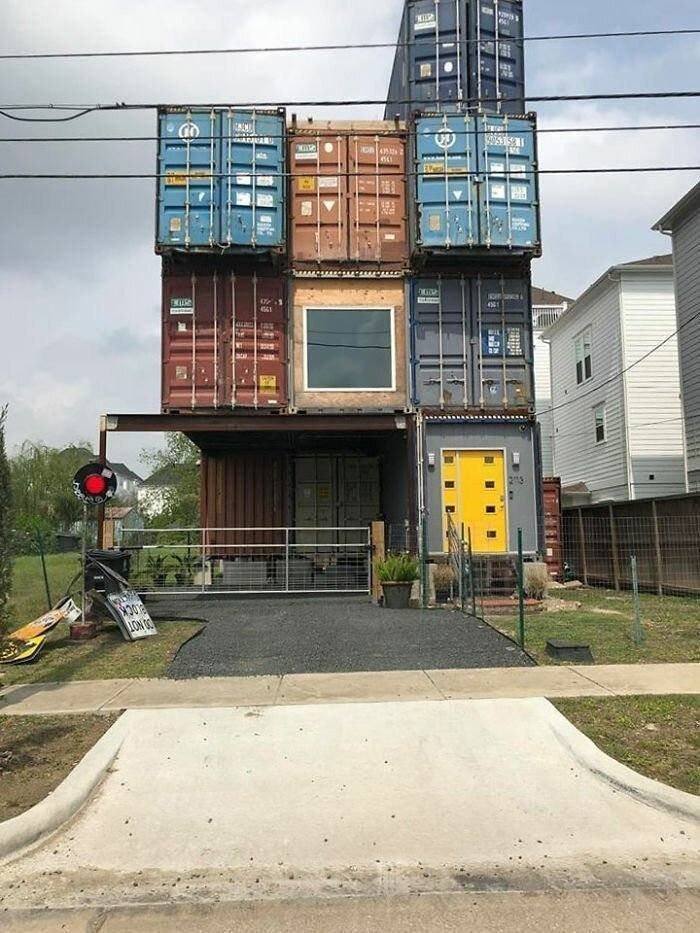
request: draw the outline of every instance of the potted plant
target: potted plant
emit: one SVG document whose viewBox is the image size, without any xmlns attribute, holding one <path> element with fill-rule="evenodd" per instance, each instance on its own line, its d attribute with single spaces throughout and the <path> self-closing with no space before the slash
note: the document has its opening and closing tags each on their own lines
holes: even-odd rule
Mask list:
<svg viewBox="0 0 700 933">
<path fill-rule="evenodd" d="M 384 559 L 377 562 L 376 569 L 382 587 L 384 599 L 383 603 L 385 608 L 394 609 L 409 609 L 412 588 L 414 583 L 419 577 L 417 560 L 407 554 L 390 554 Z"/>
<path fill-rule="evenodd" d="M 447 563 L 435 565 L 433 576 L 433 581 L 435 593 L 435 600 L 438 605 L 444 604 L 450 601 L 453 595 L 453 591 L 455 580 L 455 576 L 454 571 L 451 565 Z"/>
<path fill-rule="evenodd" d="M 158 556 L 152 555 L 148 557 L 146 564 L 146 571 L 152 583 L 156 587 L 160 587 L 164 586 L 167 580 L 168 573 L 167 562 L 165 556 Z"/>
<path fill-rule="evenodd" d="M 198 564 L 197 558 L 191 555 L 174 555 L 174 559 L 176 563 L 177 567 L 174 574 L 177 586 L 193 586 L 195 574 Z"/>
</svg>

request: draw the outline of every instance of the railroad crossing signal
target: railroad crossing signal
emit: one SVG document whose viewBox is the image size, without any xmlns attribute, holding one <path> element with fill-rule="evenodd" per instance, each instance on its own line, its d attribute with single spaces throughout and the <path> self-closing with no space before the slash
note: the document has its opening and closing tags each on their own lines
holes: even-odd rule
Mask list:
<svg viewBox="0 0 700 933">
<path fill-rule="evenodd" d="M 117 490 L 117 478 L 115 472 L 105 465 L 98 463 L 91 463 L 78 470 L 73 479 L 73 492 L 84 504 L 100 505 L 113 498 Z"/>
</svg>

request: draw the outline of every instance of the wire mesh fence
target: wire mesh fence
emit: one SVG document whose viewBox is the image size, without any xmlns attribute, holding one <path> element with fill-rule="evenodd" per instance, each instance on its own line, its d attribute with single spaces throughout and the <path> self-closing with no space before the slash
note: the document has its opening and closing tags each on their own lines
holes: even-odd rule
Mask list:
<svg viewBox="0 0 700 933">
<path fill-rule="evenodd" d="M 137 543 L 131 543 L 129 533 L 124 535 L 122 548 L 130 554 L 130 583 L 141 593 L 179 594 L 204 593 L 238 594 L 339 592 L 368 593 L 370 585 L 370 540 L 368 528 L 226 528 L 222 529 L 180 529 L 139 531 L 134 533 Z"/>
<path fill-rule="evenodd" d="M 565 578 L 580 580 L 584 585 L 619 590 L 633 590 L 632 558 L 636 562 L 638 585 L 641 592 L 673 596 L 700 596 L 700 516 L 653 516 L 587 515 L 582 510 L 564 514 L 561 554 Z M 552 544 L 548 550 L 556 558 L 557 546 Z"/>
</svg>

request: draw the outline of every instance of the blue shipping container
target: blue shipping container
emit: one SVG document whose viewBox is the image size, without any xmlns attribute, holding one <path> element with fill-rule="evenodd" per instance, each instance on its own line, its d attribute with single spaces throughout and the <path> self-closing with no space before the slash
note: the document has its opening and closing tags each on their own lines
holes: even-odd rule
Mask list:
<svg viewBox="0 0 700 933">
<path fill-rule="evenodd" d="M 443 115 L 420 118 L 414 123 L 417 169 L 414 220 L 415 245 L 421 250 L 438 252 L 448 249 L 479 249 L 517 251 L 538 253 L 540 249 L 539 211 L 539 189 L 536 158 L 536 124 L 533 117 Z"/>
<path fill-rule="evenodd" d="M 460 111 L 520 114 L 525 113 L 523 30 L 522 0 L 406 0 L 401 24 L 384 119 L 394 119 L 397 115 L 405 120 L 422 111 L 452 112 Z"/>
<path fill-rule="evenodd" d="M 157 245 L 161 249 L 246 251 L 253 250 L 280 250 L 284 247 L 286 228 L 286 121 L 283 113 L 234 110 L 177 110 L 162 110 L 159 114 L 159 161 Z"/>
<path fill-rule="evenodd" d="M 422 408 L 478 410 L 491 411 L 531 408 L 534 394 L 532 322 L 529 279 L 522 275 L 479 274 L 470 276 L 423 276 L 410 281 L 412 402 Z"/>
</svg>

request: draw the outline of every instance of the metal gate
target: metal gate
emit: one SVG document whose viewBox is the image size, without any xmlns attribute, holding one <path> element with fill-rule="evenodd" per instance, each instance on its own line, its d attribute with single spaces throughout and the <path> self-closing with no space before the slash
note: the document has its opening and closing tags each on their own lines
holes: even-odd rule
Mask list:
<svg viewBox="0 0 700 933">
<path fill-rule="evenodd" d="M 371 531 L 369 527 L 334 528 L 280 527 L 276 528 L 232 528 L 123 530 L 118 546 L 130 553 L 130 582 L 139 593 L 168 595 L 298 593 L 371 593 Z"/>
</svg>

